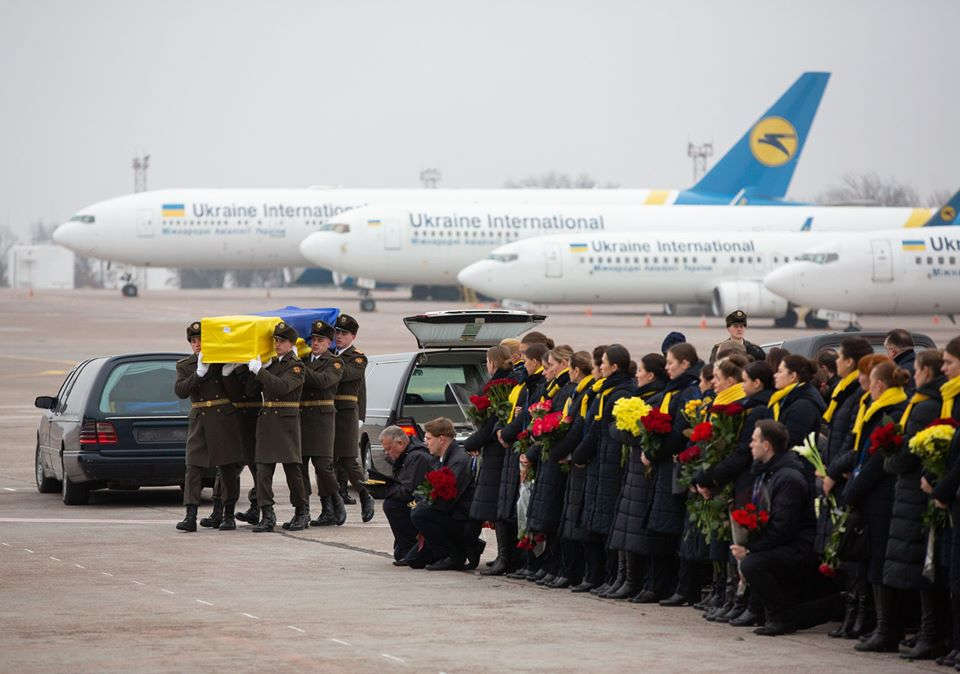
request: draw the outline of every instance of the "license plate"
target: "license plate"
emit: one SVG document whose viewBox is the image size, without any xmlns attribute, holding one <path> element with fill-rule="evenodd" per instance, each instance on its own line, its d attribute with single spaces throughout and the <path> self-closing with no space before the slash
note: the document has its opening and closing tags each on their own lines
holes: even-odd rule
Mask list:
<svg viewBox="0 0 960 674">
<path fill-rule="evenodd" d="M 180 427 L 171 427 L 169 428 L 139 428 L 134 430 L 134 436 L 137 442 L 143 444 L 176 443 L 185 443 L 188 429 Z"/>
</svg>

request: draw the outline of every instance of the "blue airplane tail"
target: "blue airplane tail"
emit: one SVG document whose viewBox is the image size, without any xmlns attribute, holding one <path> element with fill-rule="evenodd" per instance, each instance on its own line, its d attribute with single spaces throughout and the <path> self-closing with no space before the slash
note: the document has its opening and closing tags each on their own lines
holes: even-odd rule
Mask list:
<svg viewBox="0 0 960 674">
<path fill-rule="evenodd" d="M 676 203 L 700 203 L 723 195 L 726 203 L 757 203 L 753 198 L 768 202 L 782 199 L 786 193 L 831 73 L 821 72 L 806 72 L 782 95 L 696 185 L 679 196 Z"/>
<path fill-rule="evenodd" d="M 960 211 L 960 191 L 958 191 L 942 206 L 921 226 L 926 227 L 948 226 L 953 225 L 958 223 L 957 218 Z"/>
</svg>

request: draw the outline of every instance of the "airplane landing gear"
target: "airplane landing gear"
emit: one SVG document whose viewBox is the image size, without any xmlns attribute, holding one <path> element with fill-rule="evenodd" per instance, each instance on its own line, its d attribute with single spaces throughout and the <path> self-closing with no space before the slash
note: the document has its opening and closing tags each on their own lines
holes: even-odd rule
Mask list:
<svg viewBox="0 0 960 674">
<path fill-rule="evenodd" d="M 774 327 L 781 328 L 795 328 L 798 322 L 799 317 L 796 311 L 792 309 L 788 309 L 786 313 L 782 317 L 774 319 Z"/>
<path fill-rule="evenodd" d="M 124 297 L 138 297 L 138 287 L 130 282 L 126 284 L 121 287 L 121 292 Z"/>
<path fill-rule="evenodd" d="M 365 312 L 372 312 L 376 310 L 376 302 L 370 295 L 370 291 L 367 289 L 361 289 L 360 311 Z"/>
<path fill-rule="evenodd" d="M 830 321 L 816 317 L 816 309 L 811 309 L 805 314 L 804 320 L 806 327 L 813 329 L 829 329 L 829 322 Z"/>
</svg>

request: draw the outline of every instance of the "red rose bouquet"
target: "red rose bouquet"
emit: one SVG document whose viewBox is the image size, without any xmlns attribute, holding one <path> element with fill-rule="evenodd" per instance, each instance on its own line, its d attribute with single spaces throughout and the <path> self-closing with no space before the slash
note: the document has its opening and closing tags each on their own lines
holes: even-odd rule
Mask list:
<svg viewBox="0 0 960 674">
<path fill-rule="evenodd" d="M 868 450 L 869 455 L 872 456 L 879 451 L 885 456 L 890 456 L 896 453 L 903 442 L 902 430 L 899 424 L 895 422 L 887 416 L 882 419 L 882 424 L 873 431 L 870 436 L 870 444 Z"/>
<path fill-rule="evenodd" d="M 758 509 L 756 505 L 752 503 L 747 503 L 743 508 L 735 509 L 731 511 L 730 515 L 732 520 L 750 534 L 755 534 L 760 532 L 769 520 L 769 512 L 763 509 Z"/>
<path fill-rule="evenodd" d="M 467 412 L 471 420 L 478 427 L 494 414 L 500 422 L 505 423 L 509 417 L 512 405 L 509 399 L 511 392 L 518 382 L 509 378 L 499 378 L 488 381 L 484 386 L 480 395 L 469 396 L 472 407 Z"/>
<path fill-rule="evenodd" d="M 415 494 L 430 503 L 434 503 L 438 501 L 451 501 L 457 498 L 458 493 L 456 476 L 449 467 L 444 466 L 439 469 L 428 472 L 425 476 L 425 480 L 417 487 Z"/>
</svg>

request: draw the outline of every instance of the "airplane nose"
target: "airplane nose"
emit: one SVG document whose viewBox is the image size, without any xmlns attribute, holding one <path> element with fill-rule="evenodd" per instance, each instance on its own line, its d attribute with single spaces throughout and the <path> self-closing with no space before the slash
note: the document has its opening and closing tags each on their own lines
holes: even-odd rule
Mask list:
<svg viewBox="0 0 960 674">
<path fill-rule="evenodd" d="M 342 235 L 328 232 L 315 232 L 304 239 L 299 245 L 300 252 L 309 261 L 320 266 L 331 268 L 335 268 L 335 264 L 342 254 L 346 252 L 347 243 Z"/>
<path fill-rule="evenodd" d="M 76 222 L 66 222 L 57 227 L 52 234 L 52 239 L 57 244 L 72 249 L 76 249 L 79 243 L 79 228 Z"/>
<path fill-rule="evenodd" d="M 763 282 L 764 286 L 771 292 L 788 300 L 792 300 L 796 293 L 798 277 L 802 272 L 797 264 L 789 264 L 781 267 L 770 272 L 764 277 Z"/>
<path fill-rule="evenodd" d="M 505 296 L 506 289 L 502 287 L 504 279 L 502 273 L 498 275 L 494 263 L 488 260 L 481 260 L 466 267 L 459 272 L 457 277 L 460 284 L 492 297 L 501 297 Z"/>
</svg>

